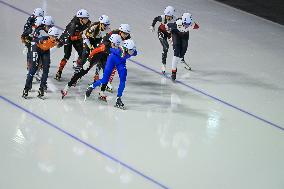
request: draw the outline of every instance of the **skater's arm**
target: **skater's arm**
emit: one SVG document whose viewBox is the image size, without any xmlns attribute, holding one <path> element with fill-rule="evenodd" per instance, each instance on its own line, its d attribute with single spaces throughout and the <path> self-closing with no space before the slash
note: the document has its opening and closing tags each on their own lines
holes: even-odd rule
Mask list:
<svg viewBox="0 0 284 189">
<path fill-rule="evenodd" d="M 199 29 L 199 25 L 195 22 L 194 21 L 193 28 L 194 29 Z"/>
<path fill-rule="evenodd" d="M 102 43 L 107 43 L 105 42 L 109 43 L 109 39 L 112 34 L 119 34 L 119 30 L 117 29 L 115 30 L 113 30 L 106 34 L 103 38 Z"/>
<path fill-rule="evenodd" d="M 158 17 L 155 17 L 153 21 L 151 27 L 152 25 L 153 29 L 158 21 L 161 22 L 162 22 L 162 17 L 160 16 L 156 16 Z"/>
<path fill-rule="evenodd" d="M 106 46 L 103 44 L 100 45 L 100 46 L 91 51 L 91 52 L 88 58 L 89 60 L 93 58 L 94 55 L 104 51 L 106 50 Z"/>
<path fill-rule="evenodd" d="M 59 39 L 59 42 L 58 47 L 60 47 L 66 44 L 68 44 L 71 39 L 71 36 L 74 35 L 76 27 L 76 23 L 73 22 L 75 21 L 71 21 L 67 26 L 63 33 L 61 35 Z"/>
<path fill-rule="evenodd" d="M 66 28 L 66 32 L 68 36 L 70 36 L 74 35 L 76 27 L 76 23 L 75 22 L 71 22 L 69 26 L 69 27 Z"/>
<path fill-rule="evenodd" d="M 132 56 L 137 56 L 137 50 L 135 49 L 133 50 L 131 50 L 133 51 L 128 53 Z"/>
<path fill-rule="evenodd" d="M 166 27 L 167 31 L 171 32 L 172 33 L 177 33 L 178 32 L 176 23 L 169 23 L 165 25 L 167 26 Z"/>
<path fill-rule="evenodd" d="M 38 46 L 41 50 L 46 51 L 57 45 L 58 41 L 57 43 L 57 40 L 55 40 L 49 37 L 45 36 L 41 38 L 40 38 L 37 40 L 35 40 L 37 44 L 37 48 Z"/>
<path fill-rule="evenodd" d="M 98 25 L 99 22 L 96 22 L 92 24 L 83 32 L 83 40 L 85 41 L 83 41 L 89 48 L 90 50 L 92 47 L 92 46 L 90 42 L 89 38 L 95 38 L 95 34 L 96 36 L 99 32 L 97 31 L 99 30 Z"/>
<path fill-rule="evenodd" d="M 25 32 L 22 33 L 22 37 L 28 37 L 33 31 L 32 27 L 29 28 L 23 31 Z"/>
<path fill-rule="evenodd" d="M 35 18 L 32 16 L 30 16 L 27 20 L 25 25 L 24 26 L 24 30 L 26 30 L 32 27 L 33 23 L 35 22 Z"/>
</svg>

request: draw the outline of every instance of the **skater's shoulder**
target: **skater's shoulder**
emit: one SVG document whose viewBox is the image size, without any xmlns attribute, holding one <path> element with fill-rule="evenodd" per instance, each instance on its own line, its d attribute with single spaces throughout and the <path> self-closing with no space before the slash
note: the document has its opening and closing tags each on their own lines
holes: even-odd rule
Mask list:
<svg viewBox="0 0 284 189">
<path fill-rule="evenodd" d="M 159 15 L 155 17 L 154 20 L 161 22 L 165 17 L 165 15 Z"/>
<path fill-rule="evenodd" d="M 31 23 L 35 21 L 36 17 L 34 15 L 30 15 L 27 20 L 27 22 Z"/>
<path fill-rule="evenodd" d="M 109 49 L 111 54 L 118 56 L 120 56 L 122 52 L 123 52 L 121 48 L 111 48 Z"/>
<path fill-rule="evenodd" d="M 119 29 L 115 29 L 113 30 L 108 34 L 110 35 L 115 34 L 119 34 L 120 30 Z"/>
<path fill-rule="evenodd" d="M 94 29 L 98 27 L 100 22 L 96 21 L 97 22 L 91 22 L 88 28 L 90 29 Z"/>
</svg>

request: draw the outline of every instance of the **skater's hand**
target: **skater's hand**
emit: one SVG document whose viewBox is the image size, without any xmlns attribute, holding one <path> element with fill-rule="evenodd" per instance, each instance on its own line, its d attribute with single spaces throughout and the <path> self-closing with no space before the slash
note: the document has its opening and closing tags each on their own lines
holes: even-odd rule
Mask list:
<svg viewBox="0 0 284 189">
<path fill-rule="evenodd" d="M 21 41 L 22 43 L 26 43 L 25 40 L 25 38 L 21 36 Z"/>
<path fill-rule="evenodd" d="M 64 44 L 62 40 L 59 39 L 58 41 L 57 48 L 61 48 Z"/>
<path fill-rule="evenodd" d="M 83 66 L 83 69 L 86 70 L 90 67 L 90 63 L 88 59 Z"/>
<path fill-rule="evenodd" d="M 90 48 L 90 52 L 94 50 L 94 46 L 92 45 L 90 45 L 89 50 Z"/>
<path fill-rule="evenodd" d="M 151 32 L 154 32 L 155 30 L 156 29 L 152 26 L 149 27 L 151 28 L 149 28 Z"/>
<path fill-rule="evenodd" d="M 25 37 L 21 37 L 21 40 L 23 44 L 30 43 L 29 39 Z"/>
</svg>

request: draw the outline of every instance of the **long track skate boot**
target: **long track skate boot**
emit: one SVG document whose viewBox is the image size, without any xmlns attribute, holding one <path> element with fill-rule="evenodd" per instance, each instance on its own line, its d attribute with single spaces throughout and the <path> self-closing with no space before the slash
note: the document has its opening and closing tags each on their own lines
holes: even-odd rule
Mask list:
<svg viewBox="0 0 284 189">
<path fill-rule="evenodd" d="M 162 64 L 161 71 L 162 69 L 162 74 L 165 75 L 166 68 L 166 64 Z"/>
<path fill-rule="evenodd" d="M 108 82 L 106 87 L 106 91 L 111 92 L 109 93 L 113 93 L 113 88 L 111 84 L 111 82 Z"/>
<path fill-rule="evenodd" d="M 68 85 L 68 83 L 62 91 L 61 89 L 62 99 L 66 96 L 67 96 L 68 91 L 70 87 Z"/>
<path fill-rule="evenodd" d="M 188 70 L 191 70 L 191 68 L 188 63 L 183 59 L 185 58 L 182 58 L 180 62 L 180 63 L 184 64 L 184 68 Z"/>
<path fill-rule="evenodd" d="M 99 91 L 99 95 L 98 99 L 102 101 L 107 102 L 107 98 L 106 100 L 107 97 L 102 90 L 100 93 Z"/>
<path fill-rule="evenodd" d="M 121 97 L 117 97 L 116 104 L 113 106 L 124 110 L 125 110 L 125 107 L 123 103 L 122 102 Z"/>
<path fill-rule="evenodd" d="M 82 67 L 80 60 L 76 60 L 78 61 L 73 61 L 73 66 L 74 74 L 79 73 L 81 71 Z"/>
<path fill-rule="evenodd" d="M 54 79 L 58 80 L 59 81 L 60 81 L 62 73 L 62 71 L 67 63 L 67 60 L 63 58 L 60 63 L 59 66 L 58 70 Z"/>
<path fill-rule="evenodd" d="M 38 96 L 36 97 L 43 99 L 44 99 L 44 89 L 43 88 L 39 88 L 38 92 Z"/>
<path fill-rule="evenodd" d="M 161 71 L 162 69 L 162 74 L 165 74 L 166 66 L 167 53 L 165 52 L 163 52 L 162 55 L 162 66 Z"/>
<path fill-rule="evenodd" d="M 60 81 L 62 73 L 62 71 L 60 70 L 58 70 L 54 79 L 58 80 L 59 81 Z"/>
<path fill-rule="evenodd" d="M 23 91 L 22 97 L 26 99 L 27 99 L 28 95 L 29 89 L 25 88 Z"/>
<path fill-rule="evenodd" d="M 176 79 L 176 74 L 177 70 L 172 70 L 172 74 L 171 77 L 172 81 L 175 81 Z"/>
<path fill-rule="evenodd" d="M 86 100 L 88 96 L 89 98 L 91 94 L 93 90 L 93 88 L 92 87 L 88 87 L 85 94 L 85 100 Z"/>
</svg>

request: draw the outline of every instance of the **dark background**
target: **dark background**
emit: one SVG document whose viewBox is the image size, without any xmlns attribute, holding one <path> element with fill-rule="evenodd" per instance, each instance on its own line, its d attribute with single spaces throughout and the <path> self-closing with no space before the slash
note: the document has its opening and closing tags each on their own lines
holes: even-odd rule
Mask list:
<svg viewBox="0 0 284 189">
<path fill-rule="evenodd" d="M 284 25 L 284 0 L 215 0 L 217 1 L 231 6 L 236 8 L 264 18 L 280 24 Z"/>
</svg>

